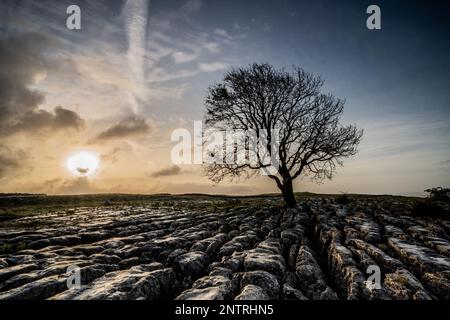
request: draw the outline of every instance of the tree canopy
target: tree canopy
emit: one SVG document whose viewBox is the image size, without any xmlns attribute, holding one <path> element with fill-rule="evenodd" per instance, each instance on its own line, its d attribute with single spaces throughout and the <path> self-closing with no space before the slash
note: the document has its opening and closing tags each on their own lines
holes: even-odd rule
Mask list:
<svg viewBox="0 0 450 320">
<path fill-rule="evenodd" d="M 276 69 L 268 64 L 254 64 L 246 67 L 233 69 L 225 74 L 222 82 L 209 87 L 205 102 L 206 106 L 205 127 L 219 130 L 266 130 L 268 135 L 267 150 L 270 155 L 277 153 L 279 164 L 276 173 L 268 174 L 269 178 L 273 179 L 281 191 L 288 206 L 295 206 L 295 199 L 292 185 L 292 181 L 303 174 L 319 181 L 332 178 L 338 166 L 343 165 L 343 159 L 356 154 L 363 132 L 354 125 L 341 125 L 340 120 L 343 113 L 345 101 L 330 94 L 320 93 L 324 82 L 321 78 L 295 66 L 291 72 Z M 250 177 L 256 170 L 269 166 L 260 160 L 257 164 L 245 163 L 211 163 L 206 168 L 206 175 L 215 182 L 219 182 L 225 178 Z M 271 133 L 276 129 L 279 138 L 276 149 L 271 143 Z"/>
</svg>

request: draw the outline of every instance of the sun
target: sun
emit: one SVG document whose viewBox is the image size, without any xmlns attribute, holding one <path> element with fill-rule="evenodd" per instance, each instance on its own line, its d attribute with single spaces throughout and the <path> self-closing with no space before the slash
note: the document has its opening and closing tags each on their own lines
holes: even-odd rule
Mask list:
<svg viewBox="0 0 450 320">
<path fill-rule="evenodd" d="M 71 155 L 68 159 L 66 165 L 68 169 L 73 175 L 80 176 L 88 176 L 93 174 L 97 169 L 99 165 L 99 158 L 93 153 L 85 151 L 81 151 Z"/>
</svg>

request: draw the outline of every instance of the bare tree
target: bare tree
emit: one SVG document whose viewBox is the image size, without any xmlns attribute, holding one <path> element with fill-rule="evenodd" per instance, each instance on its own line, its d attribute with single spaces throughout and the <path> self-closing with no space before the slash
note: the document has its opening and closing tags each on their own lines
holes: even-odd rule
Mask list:
<svg viewBox="0 0 450 320">
<path fill-rule="evenodd" d="M 354 125 L 342 126 L 339 122 L 343 112 L 344 100 L 338 99 L 329 94 L 320 93 L 323 83 L 321 78 L 297 68 L 290 72 L 274 69 L 270 64 L 253 64 L 246 68 L 234 69 L 224 75 L 223 82 L 210 87 L 205 101 L 206 107 L 205 124 L 207 128 L 219 128 L 219 130 L 267 130 L 269 138 L 266 149 L 271 155 L 276 152 L 279 158 L 279 165 L 276 173 L 268 174 L 268 177 L 274 180 L 279 188 L 288 207 L 294 207 L 296 203 L 293 187 L 293 180 L 302 175 L 308 176 L 318 181 L 332 178 L 338 165 L 343 165 L 343 159 L 356 154 L 363 132 Z M 259 170 L 268 166 L 258 158 L 258 163 L 212 163 L 205 167 L 206 176 L 218 183 L 226 177 L 232 179 L 242 177 L 250 178 Z M 279 142 L 274 149 L 269 139 L 273 130 L 279 130 Z"/>
</svg>

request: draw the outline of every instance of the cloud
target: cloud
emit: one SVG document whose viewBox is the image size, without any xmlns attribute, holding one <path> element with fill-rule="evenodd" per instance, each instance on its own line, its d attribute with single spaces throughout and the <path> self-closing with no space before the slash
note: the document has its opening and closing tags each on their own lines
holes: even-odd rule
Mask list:
<svg viewBox="0 0 450 320">
<path fill-rule="evenodd" d="M 262 31 L 263 30 L 264 32 L 268 32 L 272 31 L 272 25 L 268 23 L 264 23 Z"/>
<path fill-rule="evenodd" d="M 230 36 L 226 30 L 222 29 L 216 29 L 215 28 L 214 33 L 218 35 L 226 38 L 230 38 Z"/>
<path fill-rule="evenodd" d="M 199 66 L 200 70 L 207 72 L 212 72 L 222 70 L 227 68 L 227 64 L 219 62 L 215 62 L 211 63 L 199 63 Z"/>
<path fill-rule="evenodd" d="M 2 64 L 0 71 L 0 116 L 2 120 L 0 124 L 0 132 L 4 135 L 10 135 L 20 131 L 29 131 L 44 128 L 58 130 L 68 127 L 80 128 L 83 124 L 83 120 L 75 112 L 59 107 L 55 108 L 54 114 L 38 108 L 45 100 L 45 94 L 31 87 L 47 76 L 58 63 L 47 56 L 47 50 L 54 42 L 48 37 L 41 33 L 28 33 L 16 34 L 8 38 L 0 39 L 0 60 Z"/>
<path fill-rule="evenodd" d="M 113 163 L 117 162 L 118 158 L 118 154 L 121 150 L 120 148 L 116 147 L 111 151 L 100 155 L 101 160 L 104 161 L 109 161 L 112 163 Z"/>
<path fill-rule="evenodd" d="M 75 112 L 64 108 L 60 106 L 59 106 L 54 109 L 55 114 L 53 118 L 53 127 L 56 128 L 66 128 L 70 127 L 77 128 L 81 128 L 84 124 L 84 120 Z"/>
<path fill-rule="evenodd" d="M 240 23 L 235 22 L 233 25 L 233 27 L 237 30 L 242 30 L 246 31 L 250 29 L 250 27 L 245 25 L 241 25 Z"/>
<path fill-rule="evenodd" d="M 195 54 L 191 54 L 180 51 L 179 51 L 172 53 L 172 58 L 174 59 L 175 63 L 179 64 L 189 62 L 195 60 L 198 56 Z"/>
<path fill-rule="evenodd" d="M 450 172 L 450 159 L 446 159 L 448 160 L 443 160 L 438 162 L 437 167 L 437 168 L 439 171 L 447 173 Z"/>
<path fill-rule="evenodd" d="M 204 49 L 205 48 L 212 53 L 216 53 L 220 52 L 220 47 L 218 43 L 216 42 L 208 42 L 203 45 Z"/>
<path fill-rule="evenodd" d="M 161 177 L 177 175 L 181 172 L 181 168 L 179 166 L 175 165 L 172 166 L 155 172 L 150 176 L 155 177 Z"/>
<path fill-rule="evenodd" d="M 13 149 L 5 145 L 0 145 L 0 178 L 7 176 L 12 172 L 20 168 L 20 164 L 27 158 L 27 154 L 23 150 L 19 149 Z"/>
<path fill-rule="evenodd" d="M 7 156 L 0 154 L 0 178 L 4 177 L 10 170 L 15 169 L 19 166 L 19 161 L 16 159 L 7 157 Z"/>
<path fill-rule="evenodd" d="M 224 29 L 222 29 L 218 28 L 213 31 L 214 34 L 220 38 L 222 42 L 226 43 L 230 43 L 231 41 L 239 39 L 243 39 L 247 37 L 247 33 L 243 32 L 238 34 L 232 34 Z M 234 28 L 237 30 L 242 31 L 249 29 L 238 24 L 234 24 Z"/>
<path fill-rule="evenodd" d="M 15 133 L 23 131 L 34 131 L 44 129 L 49 129 L 55 131 L 72 128 L 78 130 L 84 126 L 84 121 L 77 113 L 59 106 L 54 109 L 54 114 L 45 110 L 35 110 L 26 112 L 13 124 L 5 132 Z"/>
<path fill-rule="evenodd" d="M 45 72 L 47 62 L 43 54 L 46 44 L 49 44 L 49 39 L 41 34 L 33 33 L 27 33 L 0 40 L 0 60 L 2 64 L 0 71 L 0 114 L 2 118 L 7 117 L 8 119 L 16 115 L 35 108 L 44 101 L 45 97 L 43 93 L 29 88 L 29 86 L 33 85 L 40 74 Z"/>
<path fill-rule="evenodd" d="M 59 185 L 62 180 L 61 178 L 53 178 L 55 179 L 50 179 L 45 181 L 43 184 L 44 189 L 48 190 L 52 190 L 52 191 Z"/>
<path fill-rule="evenodd" d="M 66 179 L 61 185 L 54 189 L 56 194 L 91 194 L 99 192 L 99 189 L 96 188 L 90 184 L 87 178 L 88 177 L 78 177 L 80 178 L 70 179 Z M 56 181 L 53 185 L 57 183 Z"/>
<path fill-rule="evenodd" d="M 120 121 L 120 122 L 110 127 L 104 131 L 99 134 L 94 140 L 95 141 L 106 140 L 117 139 L 142 135 L 149 132 L 150 128 L 149 124 L 142 118 L 134 115 Z"/>
<path fill-rule="evenodd" d="M 129 45 L 127 54 L 128 64 L 133 80 L 137 83 L 142 84 L 145 78 L 144 73 L 144 58 L 146 50 L 145 46 L 146 44 L 146 36 L 148 13 L 148 0 L 127 0 L 124 7 L 125 25 L 126 25 L 128 42 Z M 133 100 L 132 100 L 134 111 L 137 111 L 137 97 L 132 96 Z"/>
<path fill-rule="evenodd" d="M 200 0 L 188 0 L 183 7 L 188 13 L 193 13 L 197 12 L 201 9 L 202 5 L 202 1 Z"/>
</svg>

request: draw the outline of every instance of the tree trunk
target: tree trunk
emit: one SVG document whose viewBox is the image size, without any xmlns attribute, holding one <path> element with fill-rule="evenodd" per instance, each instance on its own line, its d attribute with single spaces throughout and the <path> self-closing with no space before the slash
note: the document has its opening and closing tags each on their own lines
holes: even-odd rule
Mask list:
<svg viewBox="0 0 450 320">
<path fill-rule="evenodd" d="M 288 180 L 288 182 L 286 182 L 283 184 L 283 188 L 281 189 L 283 197 L 287 207 L 290 208 L 294 208 L 296 205 L 296 201 L 295 196 L 293 191 L 293 187 L 292 180 Z"/>
</svg>

